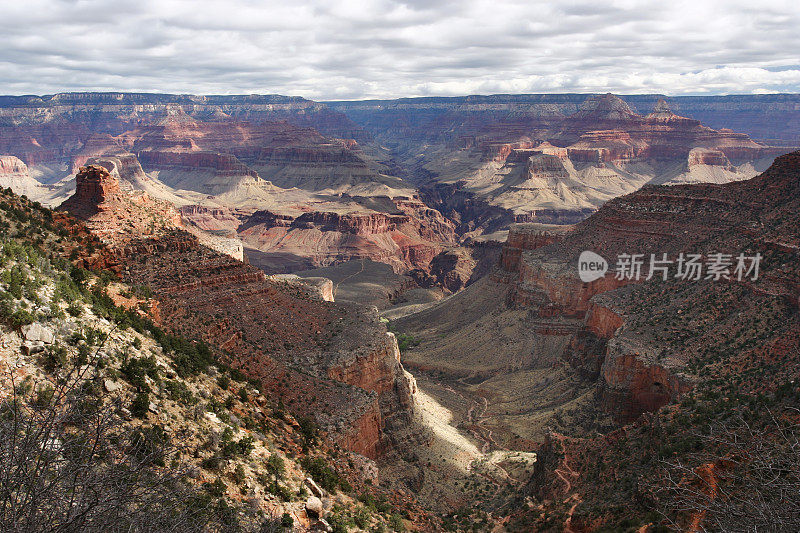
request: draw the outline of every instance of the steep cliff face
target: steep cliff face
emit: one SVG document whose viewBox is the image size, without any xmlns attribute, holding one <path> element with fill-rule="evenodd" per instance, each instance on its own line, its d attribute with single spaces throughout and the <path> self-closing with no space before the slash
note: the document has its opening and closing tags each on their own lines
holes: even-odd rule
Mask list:
<svg viewBox="0 0 800 533">
<path fill-rule="evenodd" d="M 520 224 L 511 226 L 506 240 L 503 245 L 500 260 L 500 266 L 507 272 L 518 272 L 520 267 L 520 259 L 523 251 L 536 249 L 558 241 L 566 234 L 574 228 L 570 226 L 563 226 L 539 224 Z"/>
<path fill-rule="evenodd" d="M 184 152 L 158 151 L 139 151 L 138 158 L 144 167 L 152 171 L 158 172 L 159 180 L 173 188 L 190 190 L 209 195 L 219 195 L 237 188 L 243 184 L 256 184 L 262 181 L 257 172 L 246 166 L 233 155 L 202 151 Z"/>
<path fill-rule="evenodd" d="M 206 96 L 140 93 L 62 93 L 51 95 L 38 96 L 2 97 L 0 101 L 0 115 L 9 123 L 19 125 L 65 121 L 94 125 L 103 133 L 117 135 L 140 124 L 172 114 L 181 113 L 203 120 L 230 117 L 240 120 L 255 121 L 274 121 L 287 120 L 304 127 L 314 127 L 325 134 L 342 138 L 366 139 L 368 135 L 345 116 L 323 104 L 296 97 L 273 95 Z"/>
<path fill-rule="evenodd" d="M 106 168 L 92 165 L 87 167 L 80 168 L 76 178 L 76 191 L 74 197 L 74 204 L 78 204 L 87 208 L 93 204 L 103 204 L 111 201 L 117 197 L 121 192 L 118 180 L 112 177 Z"/>
<path fill-rule="evenodd" d="M 285 254 L 305 260 L 311 268 L 356 259 L 368 259 L 389 264 L 398 272 L 418 268 L 427 270 L 432 259 L 437 255 L 444 245 L 455 241 L 454 226 L 438 212 L 413 199 L 378 198 L 361 207 L 360 212 L 344 213 L 315 211 L 303 213 L 298 216 L 267 211 L 258 211 L 249 216 L 237 230 L 242 239 L 252 247 L 262 252 L 272 254 Z M 382 212 L 373 210 L 377 201 L 385 205 Z"/>
<path fill-rule="evenodd" d="M 23 161 L 16 157 L 12 156 L 4 156 L 0 155 L 0 187 L 7 188 L 11 188 L 17 195 L 25 195 L 31 198 L 35 199 L 43 194 L 42 187 L 40 183 L 31 176 L 27 167 Z"/>
<path fill-rule="evenodd" d="M 750 178 L 767 167 L 772 158 L 790 149 L 770 147 L 729 129 L 710 129 L 697 120 L 673 113 L 671 105 L 685 113 L 679 99 L 638 99 L 607 94 L 597 96 L 569 95 L 500 95 L 484 97 L 411 99 L 399 101 L 331 103 L 374 134 L 406 165 L 419 183 L 438 188 L 443 183 L 471 192 L 473 206 L 483 202 L 486 207 L 470 212 L 460 208 L 458 221 L 491 232 L 490 225 L 514 222 L 577 223 L 610 199 L 634 191 L 649 182 L 666 183 L 728 182 Z M 448 197 L 433 206 L 447 213 Z M 653 108 L 647 115 L 636 112 Z M 488 205 L 498 210 L 492 214 Z"/>
<path fill-rule="evenodd" d="M 568 116 L 578 111 L 588 95 L 572 94 L 529 94 L 456 97 L 436 97 L 356 102 L 328 102 L 330 107 L 344 113 L 371 133 L 381 138 L 401 139 L 405 137 L 416 137 L 431 140 L 466 138 L 493 124 L 504 123 L 514 126 Z M 621 95 L 622 99 L 631 110 L 641 113 L 649 112 L 663 114 L 670 108 L 678 113 L 716 129 L 726 128 L 745 133 L 756 139 L 772 140 L 778 144 L 791 146 L 798 141 L 800 133 L 800 96 L 793 94 L 769 95 L 697 96 L 668 97 L 659 95 Z M 522 127 L 523 132 L 531 129 Z"/>
<path fill-rule="evenodd" d="M 729 288 L 704 279 L 697 283 L 708 285 L 700 289 L 691 286 L 691 282 L 669 279 L 658 290 L 652 282 L 641 288 L 626 285 L 638 280 L 619 279 L 611 272 L 591 283 L 582 283 L 577 275 L 577 258 L 582 250 L 592 250 L 611 260 L 620 253 L 641 253 L 646 259 L 652 254 L 706 253 L 725 252 L 733 255 L 742 251 L 774 258 L 774 241 L 795 246 L 797 217 L 793 211 L 799 200 L 800 154 L 794 153 L 777 159 L 766 173 L 749 181 L 723 186 L 648 187 L 637 193 L 614 200 L 562 239 L 549 246 L 540 247 L 536 237 L 526 243 L 517 230 L 511 233 L 504 254 L 504 269 L 519 273 L 513 282 L 511 300 L 518 304 L 537 307 L 549 316 L 584 317 L 586 331 L 573 344 L 575 352 L 566 354 L 571 363 L 582 367 L 593 357 L 584 350 L 590 344 L 601 351 L 594 354 L 595 363 L 600 362 L 599 385 L 603 407 L 621 420 L 628 421 L 673 401 L 692 387 L 694 377 L 686 373 L 692 350 L 685 347 L 659 345 L 654 338 L 647 309 L 652 305 L 648 298 L 673 298 L 675 314 L 687 313 L 676 304 L 681 298 L 688 303 L 687 287 L 698 291 L 696 306 L 702 307 L 704 290 L 722 299 Z M 796 301 L 796 289 L 783 272 L 788 265 L 762 264 L 759 280 L 733 280 L 776 301 Z M 632 295 L 657 292 L 661 293 L 636 302 Z M 527 245 L 517 262 L 512 261 L 518 249 Z M 608 340 L 604 343 L 593 342 L 590 337 Z M 648 271 L 646 266 L 640 281 L 644 282 Z M 780 229 L 774 227 L 774 220 L 780 220 Z M 673 292 L 682 296 L 664 296 Z"/>
<path fill-rule="evenodd" d="M 125 263 L 130 280 L 152 286 L 157 296 L 163 296 L 162 315 L 166 324 L 202 337 L 225 350 L 232 364 L 250 376 L 258 379 L 294 411 L 313 417 L 345 447 L 373 458 L 379 458 L 393 448 L 391 431 L 387 431 L 387 419 L 412 416 L 411 392 L 397 356 L 396 341 L 388 336 L 375 315 L 355 307 L 327 302 L 300 284 L 268 280 L 260 270 L 196 245 L 188 250 L 168 245 L 165 251 L 157 239 L 155 245 L 160 253 L 127 255 Z"/>
</svg>

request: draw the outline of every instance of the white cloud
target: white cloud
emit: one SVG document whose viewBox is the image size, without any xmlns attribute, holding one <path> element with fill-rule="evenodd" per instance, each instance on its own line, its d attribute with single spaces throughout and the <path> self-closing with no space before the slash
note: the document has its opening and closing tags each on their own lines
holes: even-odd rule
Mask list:
<svg viewBox="0 0 800 533">
<path fill-rule="evenodd" d="M 771 92 L 800 92 L 800 15 L 791 1 L 683 0 L 656 3 L 648 0 L 555 2 L 494 0 L 430 1 L 359 0 L 280 2 L 249 0 L 30 0 L 0 3 L 0 94 L 39 94 L 70 90 L 119 90 L 232 94 L 257 92 L 299 95 L 315 99 L 339 99 L 511 92 L 600 92 L 688 94 Z"/>
</svg>

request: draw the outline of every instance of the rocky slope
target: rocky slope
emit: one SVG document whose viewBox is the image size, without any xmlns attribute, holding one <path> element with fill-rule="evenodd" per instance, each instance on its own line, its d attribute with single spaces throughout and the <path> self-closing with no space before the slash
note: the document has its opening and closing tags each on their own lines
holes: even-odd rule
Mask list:
<svg viewBox="0 0 800 533">
<path fill-rule="evenodd" d="M 31 177 L 27 167 L 21 160 L 13 156 L 0 156 L 0 187 L 13 189 L 17 194 L 35 198 L 42 197 L 45 193 L 42 186 L 38 181 Z"/>
<path fill-rule="evenodd" d="M 142 285 L 129 286 L 100 271 L 90 272 L 77 265 L 89 265 L 97 255 L 118 254 L 94 239 L 76 219 L 34 205 L 4 191 L 0 197 L 0 352 L 2 403 L 20 416 L 55 416 L 53 425 L 15 426 L 15 435 L 41 444 L 48 453 L 56 445 L 66 452 L 54 463 L 50 454 L 5 442 L 4 453 L 15 450 L 14 460 L 3 462 L 4 475 L 11 475 L 21 459 L 50 483 L 68 468 L 76 481 L 62 475 L 63 491 L 37 504 L 48 507 L 48 527 L 85 528 L 82 515 L 94 525 L 108 519 L 116 526 L 185 530 L 212 529 L 252 531 L 281 527 L 324 530 L 349 526 L 404 528 L 398 509 L 414 521 L 414 529 L 433 529 L 423 511 L 409 498 L 377 486 L 379 475 L 374 463 L 331 442 L 309 419 L 291 415 L 281 401 L 279 393 L 221 361 L 226 352 L 195 337 L 183 337 L 169 325 L 170 311 Z M 127 502 L 121 516 L 88 495 L 93 490 Z M 38 524 L 24 509 L 13 524 Z M 117 475 L 116 466 L 137 470 L 135 478 Z M 7 418 L 0 431 L 10 430 Z"/>
</svg>

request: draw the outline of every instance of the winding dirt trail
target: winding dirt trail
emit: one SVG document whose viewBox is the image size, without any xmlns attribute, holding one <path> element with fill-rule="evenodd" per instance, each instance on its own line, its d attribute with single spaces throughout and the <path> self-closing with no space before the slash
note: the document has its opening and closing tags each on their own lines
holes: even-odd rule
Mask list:
<svg viewBox="0 0 800 533">
<path fill-rule="evenodd" d="M 572 527 L 572 518 L 577 507 L 582 501 L 578 493 L 572 493 L 572 483 L 580 474 L 571 467 L 569 458 L 565 444 L 565 436 L 555 432 L 550 433 L 559 442 L 562 453 L 562 457 L 561 465 L 554 471 L 557 477 L 563 481 L 565 485 L 565 492 L 569 494 L 564 503 L 574 502 L 567 513 L 567 517 L 565 521 L 564 528 L 564 533 L 575 533 Z"/>
<path fill-rule="evenodd" d="M 333 291 L 333 296 L 335 300 L 339 285 L 352 278 L 360 274 L 364 271 L 365 261 L 364 259 L 361 259 L 361 264 L 360 269 L 356 272 L 343 278 L 337 283 L 335 285 Z"/>
<path fill-rule="evenodd" d="M 469 406 L 465 415 L 467 428 L 470 433 L 481 443 L 481 453 L 487 454 L 493 446 L 495 449 L 504 450 L 505 448 L 499 445 L 493 438 L 493 431 L 483 424 L 491 418 L 487 414 L 489 406 L 488 399 L 482 395 L 478 395 L 479 401 L 462 393 L 447 385 L 441 384 L 444 389 L 458 396 L 466 402 L 469 402 Z"/>
</svg>

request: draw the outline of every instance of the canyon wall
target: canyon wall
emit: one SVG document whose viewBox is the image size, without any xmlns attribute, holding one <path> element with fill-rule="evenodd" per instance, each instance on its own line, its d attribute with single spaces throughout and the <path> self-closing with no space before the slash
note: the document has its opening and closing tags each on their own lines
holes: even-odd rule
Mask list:
<svg viewBox="0 0 800 533">
<path fill-rule="evenodd" d="M 42 187 L 38 181 L 31 177 L 28 167 L 23 161 L 16 157 L 0 155 L 0 187 L 7 188 L 11 188 L 17 195 L 24 195 L 35 199 L 43 194 Z"/>
<path fill-rule="evenodd" d="M 610 199 L 636 190 L 646 184 L 719 183 L 749 179 L 766 168 L 775 156 L 788 152 L 798 141 L 775 145 L 755 141 L 746 134 L 726 128 L 712 129 L 695 118 L 677 115 L 677 99 L 651 99 L 648 107 L 632 105 L 629 98 L 607 95 L 499 95 L 484 97 L 403 99 L 397 101 L 329 103 L 372 132 L 408 170 L 414 181 L 426 188 L 430 204 L 449 216 L 452 206 L 457 213 L 453 218 L 464 232 L 490 233 L 513 222 L 569 224 L 581 221 Z"/>
<path fill-rule="evenodd" d="M 585 379 L 596 380 L 602 408 L 624 422 L 672 402 L 693 387 L 698 377 L 689 370 L 690 363 L 704 348 L 702 344 L 684 344 L 685 333 L 661 338 L 658 322 L 689 321 L 691 316 L 725 312 L 709 303 L 730 297 L 731 292 L 743 291 L 753 298 L 770 300 L 775 305 L 797 305 L 797 283 L 786 276 L 787 260 L 797 249 L 797 206 L 800 201 L 800 151 L 778 158 L 768 171 L 756 178 L 723 186 L 713 185 L 650 187 L 607 203 L 596 215 L 572 229 L 553 236 L 540 226 L 523 225 L 512 227 L 500 258 L 501 273 L 494 278 L 510 284 L 509 303 L 529 308 L 540 317 L 580 318 L 583 322 L 564 352 L 564 359 Z M 733 279 L 717 282 L 701 279 L 686 292 L 688 282 L 672 278 L 660 283 L 646 283 L 647 265 L 643 268 L 641 279 L 621 279 L 613 273 L 615 257 L 622 253 L 677 257 L 681 253 L 760 253 L 764 258 L 776 257 L 775 243 L 780 241 L 783 259 L 763 265 L 759 279 Z M 596 281 L 585 283 L 578 278 L 577 258 L 584 249 L 599 253 L 609 261 L 611 271 Z M 705 335 L 712 339 L 728 338 L 724 328 L 734 326 L 720 322 L 717 332 L 710 327 L 696 334 L 698 339 Z M 751 307 L 734 298 L 735 306 L 739 306 L 752 312 Z M 771 334 L 779 338 L 783 334 L 778 326 Z M 663 308 L 659 313 L 649 308 Z"/>
<path fill-rule="evenodd" d="M 488 124 L 518 119 L 514 115 L 523 114 L 528 121 L 547 119 L 554 116 L 567 116 L 576 112 L 589 94 L 528 94 L 455 97 L 432 97 L 346 102 L 327 102 L 331 108 L 342 112 L 375 136 L 393 130 L 395 135 L 415 135 L 430 139 L 442 136 L 449 128 L 453 137 L 466 136 L 469 128 L 476 129 L 481 122 Z M 745 133 L 754 138 L 792 146 L 798 146 L 800 134 L 800 94 L 776 94 L 770 95 L 694 96 L 634 95 L 619 95 L 623 100 L 641 114 L 655 108 L 659 100 L 664 100 L 672 110 L 684 116 L 701 122 L 715 129 L 726 128 Z M 451 129 L 453 125 L 461 126 L 465 132 Z"/>
</svg>

